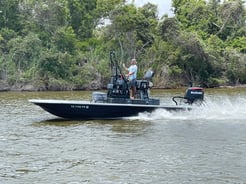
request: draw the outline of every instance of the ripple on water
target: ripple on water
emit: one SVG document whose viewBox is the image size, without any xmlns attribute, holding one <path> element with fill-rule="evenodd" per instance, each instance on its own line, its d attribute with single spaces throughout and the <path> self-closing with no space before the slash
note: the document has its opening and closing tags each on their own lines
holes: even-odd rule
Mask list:
<svg viewBox="0 0 246 184">
<path fill-rule="evenodd" d="M 20 183 L 170 183 L 217 183 L 244 183 L 246 179 L 245 171 L 246 165 L 246 127 L 245 104 L 246 94 L 237 96 L 224 97 L 211 95 L 206 98 L 207 105 L 199 110 L 182 113 L 172 113 L 161 110 L 150 113 L 143 113 L 135 117 L 118 120 L 84 121 L 70 121 L 59 119 L 45 112 L 41 109 L 27 102 L 27 96 L 23 95 L 13 98 L 2 98 L 0 125 L 1 132 L 0 137 L 0 181 L 5 184 Z M 32 94 L 27 95 L 32 99 Z M 33 94 L 35 98 L 38 94 Z"/>
</svg>

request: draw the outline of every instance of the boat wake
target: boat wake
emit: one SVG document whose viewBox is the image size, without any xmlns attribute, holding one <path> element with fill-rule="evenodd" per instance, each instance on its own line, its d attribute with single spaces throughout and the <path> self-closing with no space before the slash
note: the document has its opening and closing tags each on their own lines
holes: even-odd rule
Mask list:
<svg viewBox="0 0 246 184">
<path fill-rule="evenodd" d="M 174 112 L 170 112 L 163 109 L 158 109 L 151 113 L 140 113 L 138 116 L 129 118 L 136 120 L 136 119 L 145 121 L 164 120 L 246 120 L 246 98 L 244 97 L 228 97 L 222 96 L 224 97 L 208 97 L 206 100 L 205 104 L 197 108 L 193 109 L 190 111 Z"/>
</svg>

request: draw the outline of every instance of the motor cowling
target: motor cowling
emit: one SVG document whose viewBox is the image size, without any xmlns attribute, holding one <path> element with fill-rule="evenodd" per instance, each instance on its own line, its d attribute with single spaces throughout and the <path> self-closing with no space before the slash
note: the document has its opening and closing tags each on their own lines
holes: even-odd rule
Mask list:
<svg viewBox="0 0 246 184">
<path fill-rule="evenodd" d="M 92 102 L 99 103 L 103 103 L 107 102 L 107 94 L 103 92 L 98 92 L 96 91 L 92 93 Z"/>
<path fill-rule="evenodd" d="M 186 91 L 184 97 L 187 101 L 188 104 L 192 104 L 197 101 L 198 101 L 202 102 L 204 99 L 204 89 L 200 87 L 189 87 Z"/>
</svg>

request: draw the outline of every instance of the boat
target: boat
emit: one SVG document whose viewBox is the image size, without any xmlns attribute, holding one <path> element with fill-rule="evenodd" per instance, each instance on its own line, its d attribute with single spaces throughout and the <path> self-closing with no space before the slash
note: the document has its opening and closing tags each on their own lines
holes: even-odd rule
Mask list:
<svg viewBox="0 0 246 184">
<path fill-rule="evenodd" d="M 107 92 L 103 92 L 97 91 L 92 92 L 92 97 L 90 101 L 70 100 L 39 99 L 30 99 L 29 102 L 39 106 L 46 111 L 56 116 L 67 119 L 116 119 L 134 116 L 136 116 L 140 113 L 147 112 L 152 112 L 158 109 L 164 109 L 168 111 L 189 111 L 193 109 L 193 104 L 202 104 L 204 99 L 204 92 L 203 88 L 197 87 L 189 87 L 186 91 L 184 96 L 176 96 L 172 97 L 174 104 L 170 105 L 161 104 L 160 99 L 152 98 L 149 95 L 151 87 L 153 86 L 151 80 L 155 73 L 151 70 L 147 70 L 142 80 L 137 80 L 137 88 L 135 96 L 136 98 L 132 99 L 130 98 L 129 85 L 128 79 L 126 77 L 123 73 L 119 65 L 115 55 L 115 52 L 111 51 L 110 54 L 110 62 L 112 75 L 109 83 L 107 86 Z"/>
</svg>

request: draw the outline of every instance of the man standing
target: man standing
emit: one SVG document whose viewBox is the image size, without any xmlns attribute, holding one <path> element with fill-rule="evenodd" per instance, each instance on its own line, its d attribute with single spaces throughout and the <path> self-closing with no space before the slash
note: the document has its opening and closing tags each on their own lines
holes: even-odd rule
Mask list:
<svg viewBox="0 0 246 184">
<path fill-rule="evenodd" d="M 136 66 L 137 62 L 136 59 L 132 59 L 131 62 L 131 66 L 128 68 L 123 65 L 124 67 L 128 72 L 128 75 L 127 73 L 126 78 L 127 76 L 130 82 L 129 85 L 130 83 L 130 98 L 133 99 L 134 99 L 136 91 L 136 87 L 137 83 L 136 78 L 137 80 L 137 64 Z"/>
</svg>

